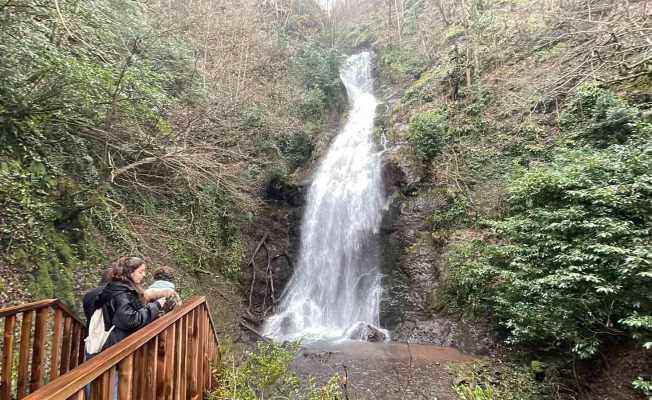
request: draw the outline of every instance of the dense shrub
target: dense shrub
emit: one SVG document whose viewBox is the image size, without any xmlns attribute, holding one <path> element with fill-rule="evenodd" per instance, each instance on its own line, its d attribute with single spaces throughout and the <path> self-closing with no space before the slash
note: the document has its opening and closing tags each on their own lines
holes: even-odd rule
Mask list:
<svg viewBox="0 0 652 400">
<path fill-rule="evenodd" d="M 652 293 L 648 290 L 652 276 L 652 249 L 650 237 L 652 226 L 652 150 L 646 138 L 640 137 L 625 145 L 616 145 L 595 152 L 587 149 L 561 151 L 550 164 L 530 170 L 509 184 L 509 215 L 503 220 L 490 223 L 501 243 L 473 253 L 459 256 L 451 274 L 456 293 L 488 303 L 500 322 L 508 331 L 512 341 L 538 344 L 544 347 L 570 347 L 581 356 L 590 356 L 596 351 L 605 334 L 637 333 L 652 330 L 649 317 L 652 307 Z"/>
<path fill-rule="evenodd" d="M 299 110 L 301 117 L 305 120 L 318 120 L 324 113 L 327 99 L 323 91 L 319 88 L 315 87 L 316 88 L 309 89 L 299 106 Z"/>
<path fill-rule="evenodd" d="M 309 42 L 301 49 L 296 60 L 296 64 L 303 78 L 304 85 L 309 89 L 319 89 L 323 95 L 326 103 L 331 104 L 336 100 L 341 88 L 341 84 L 339 78 L 339 61 L 335 49 L 322 47 L 317 42 Z"/>
<path fill-rule="evenodd" d="M 472 364 L 463 366 L 458 372 L 459 377 L 454 388 L 458 395 L 460 400 L 541 400 L 552 399 L 553 384 L 549 382 L 541 382 L 536 379 L 536 372 L 534 366 L 541 367 L 537 365 L 529 366 L 508 362 L 493 365 L 488 362 L 479 361 Z"/>
<path fill-rule="evenodd" d="M 72 305 L 74 304 L 72 269 L 81 263 L 80 257 L 84 252 L 80 245 L 73 248 L 70 243 L 76 232 L 57 229 L 57 219 L 68 212 L 61 209 L 61 205 L 52 193 L 57 187 L 57 177 L 40 162 L 34 159 L 26 166 L 15 160 L 7 159 L 0 154 L 0 219 L 0 248 L 5 259 L 18 266 L 27 274 L 23 277 L 30 285 L 30 290 L 35 298 L 57 297 Z M 58 192 L 62 196 L 60 188 Z"/>
<path fill-rule="evenodd" d="M 433 111 L 415 115 L 410 122 L 408 135 L 408 139 L 414 148 L 417 155 L 423 159 L 430 160 L 439 154 L 444 143 L 448 135 L 447 118 L 447 113 L 444 111 Z"/>
<path fill-rule="evenodd" d="M 569 106 L 562 116 L 562 125 L 572 133 L 573 137 L 588 143 L 603 147 L 616 143 L 624 143 L 630 134 L 634 133 L 636 123 L 638 119 L 638 110 L 630 106 L 621 98 L 610 91 L 591 84 L 586 84 L 579 87 L 571 99 Z"/>
<path fill-rule="evenodd" d="M 282 154 L 291 169 L 294 169 L 304 164 L 310 160 L 312 156 L 313 148 L 314 147 L 310 136 L 301 132 L 286 136 L 281 137 L 279 145 Z"/>
<path fill-rule="evenodd" d="M 216 391 L 208 395 L 208 400 L 253 400 L 271 398 L 286 399 L 329 400 L 339 400 L 343 398 L 339 386 L 338 377 L 333 377 L 326 385 L 319 387 L 311 380 L 306 382 L 301 380 L 289 367 L 297 355 L 298 348 L 296 344 L 281 345 L 265 342 L 258 342 L 256 350 L 246 352 L 243 361 L 238 365 L 233 353 L 225 354 L 223 362 L 219 371 L 220 386 Z"/>
</svg>

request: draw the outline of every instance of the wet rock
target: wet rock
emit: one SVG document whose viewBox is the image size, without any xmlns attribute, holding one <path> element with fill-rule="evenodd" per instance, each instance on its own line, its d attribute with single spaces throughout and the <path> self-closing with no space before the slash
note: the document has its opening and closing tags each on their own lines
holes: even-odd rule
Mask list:
<svg viewBox="0 0 652 400">
<path fill-rule="evenodd" d="M 379 330 L 370 325 L 367 326 L 368 329 L 366 337 L 366 340 L 370 342 L 383 342 L 387 339 L 387 335 Z"/>
<path fill-rule="evenodd" d="M 441 346 L 451 346 L 453 343 L 453 334 L 457 327 L 453 321 L 445 319 L 432 319 L 434 320 L 416 321 L 409 321 L 402 324 L 392 334 L 393 339 L 401 342 L 412 343 L 426 343 Z"/>
<path fill-rule="evenodd" d="M 424 175 L 423 165 L 420 161 L 411 156 L 407 149 L 405 144 L 400 144 L 389 148 L 383 155 L 383 180 L 388 194 L 398 191 L 405 194 L 411 191 L 415 186 L 421 182 Z"/>
<path fill-rule="evenodd" d="M 265 189 L 265 195 L 266 199 L 281 202 L 290 207 L 299 207 L 305 204 L 305 187 L 293 184 L 287 181 L 280 176 L 274 176 L 268 182 Z"/>
<path fill-rule="evenodd" d="M 497 351 L 497 341 L 492 332 L 489 323 L 482 321 L 468 321 L 452 316 L 450 317 L 434 317 L 424 320 L 413 320 L 402 323 L 391 333 L 392 340 L 409 343 L 426 343 L 438 346 L 449 346 L 457 348 L 468 354 L 479 355 L 494 355 Z"/>
<path fill-rule="evenodd" d="M 350 329 L 346 336 L 348 338 L 354 340 L 362 340 L 370 342 L 383 342 L 387 340 L 387 335 L 383 332 L 377 328 L 371 325 L 363 323 L 361 323 L 356 326 Z"/>
</svg>

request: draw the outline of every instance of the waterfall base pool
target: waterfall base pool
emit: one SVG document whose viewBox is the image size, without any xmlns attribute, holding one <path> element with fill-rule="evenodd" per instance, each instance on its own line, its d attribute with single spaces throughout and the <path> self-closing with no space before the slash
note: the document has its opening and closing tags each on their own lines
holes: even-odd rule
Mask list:
<svg viewBox="0 0 652 400">
<path fill-rule="evenodd" d="M 463 354 L 456 349 L 429 345 L 396 343 L 368 343 L 355 341 L 337 343 L 325 342 L 314 342 L 302 348 L 293 365 L 293 369 L 301 376 L 314 376 L 318 384 L 324 384 L 335 374 L 343 375 L 345 365 L 348 373 L 348 392 L 351 399 L 365 400 L 392 399 L 417 400 L 415 399 L 457 400 L 458 398 L 452 388 L 455 378 L 452 366 L 459 363 L 472 361 L 473 357 Z"/>
</svg>

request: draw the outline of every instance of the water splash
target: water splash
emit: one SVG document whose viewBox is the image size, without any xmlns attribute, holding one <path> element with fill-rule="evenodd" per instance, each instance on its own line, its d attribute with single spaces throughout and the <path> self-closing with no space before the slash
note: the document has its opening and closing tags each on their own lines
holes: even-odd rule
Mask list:
<svg viewBox="0 0 652 400">
<path fill-rule="evenodd" d="M 341 69 L 340 77 L 346 88 L 351 104 L 350 116 L 344 127 L 334 140 L 326 156 L 319 167 L 309 191 L 301 232 L 301 245 L 297 267 L 282 296 L 278 313 L 267 320 L 263 328 L 264 335 L 280 341 L 302 339 L 306 341 L 344 339 L 353 327 L 364 325 L 379 326 L 379 308 L 382 289 L 378 260 L 377 234 L 380 226 L 384 201 L 381 172 L 381 159 L 373 140 L 373 125 L 377 103 L 373 93 L 372 57 L 368 51 L 348 58 Z"/>
</svg>

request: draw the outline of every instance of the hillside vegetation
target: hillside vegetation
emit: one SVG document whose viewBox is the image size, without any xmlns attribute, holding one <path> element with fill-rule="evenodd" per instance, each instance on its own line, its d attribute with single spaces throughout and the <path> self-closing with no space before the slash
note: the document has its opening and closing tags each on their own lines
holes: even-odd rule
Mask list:
<svg viewBox="0 0 652 400">
<path fill-rule="evenodd" d="M 649 372 L 652 367 L 652 296 L 650 290 L 652 274 L 652 141 L 652 85 L 652 27 L 646 2 L 595 1 L 400 1 L 381 3 L 364 3 L 358 16 L 345 10 L 336 15 L 348 29 L 339 36 L 343 44 L 371 46 L 378 52 L 380 84 L 389 108 L 383 132 L 400 149 L 399 162 L 419 179 L 407 193 L 437 204 L 429 222 L 430 232 L 422 232 L 414 246 L 441 254 L 436 266 L 441 280 L 429 305 L 433 314 L 455 313 L 491 320 L 507 346 L 559 362 L 565 359 L 574 367 L 578 360 L 610 357 L 614 344 L 637 343 L 636 360 L 628 371 L 615 371 L 649 397 Z M 593 376 L 573 376 L 564 361 L 559 372 L 548 368 L 548 375 L 569 374 L 576 382 L 567 394 L 625 399 L 637 395 L 629 388 L 584 393 Z"/>
<path fill-rule="evenodd" d="M 244 252 L 248 225 L 258 210 L 264 186 L 271 175 L 285 176 L 312 158 L 313 139 L 324 129 L 339 89 L 336 54 L 321 42 L 322 13 L 312 2 L 293 2 L 281 11 L 272 5 L 252 2 L 194 2 L 54 1 L 27 0 L 0 4 L 0 183 L 1 304 L 55 295 L 76 306 L 78 293 L 96 284 L 101 270 L 120 254 L 144 255 L 151 265 L 168 264 L 181 270 L 181 287 L 185 294 L 208 293 L 220 310 L 224 330 L 238 327 L 226 316 L 240 307 L 236 282 Z"/>
</svg>

